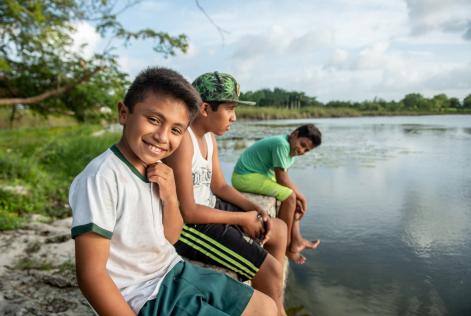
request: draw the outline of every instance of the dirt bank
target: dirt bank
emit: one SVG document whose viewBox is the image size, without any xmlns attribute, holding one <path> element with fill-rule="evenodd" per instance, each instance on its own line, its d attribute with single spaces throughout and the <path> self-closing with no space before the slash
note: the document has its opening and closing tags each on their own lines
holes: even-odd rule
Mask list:
<svg viewBox="0 0 471 316">
<path fill-rule="evenodd" d="M 74 246 L 70 236 L 70 230 L 71 218 L 47 224 L 42 222 L 41 217 L 35 217 L 30 225 L 22 229 L 0 233 L 0 315 L 94 315 L 78 288 L 75 275 L 74 256 Z"/>
</svg>

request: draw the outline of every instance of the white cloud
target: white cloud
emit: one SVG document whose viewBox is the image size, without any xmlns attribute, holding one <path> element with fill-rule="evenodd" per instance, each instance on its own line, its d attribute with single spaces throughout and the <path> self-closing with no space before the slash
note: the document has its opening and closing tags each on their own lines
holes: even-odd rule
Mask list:
<svg viewBox="0 0 471 316">
<path fill-rule="evenodd" d="M 73 51 L 83 55 L 85 57 L 91 57 L 98 47 L 100 43 L 101 39 L 100 35 L 96 31 L 94 27 L 85 21 L 81 21 L 74 25 L 75 31 L 72 35 L 73 41 L 71 48 Z"/>
<path fill-rule="evenodd" d="M 471 12 L 471 2 L 467 0 L 405 0 L 407 4 L 412 34 L 419 35 L 432 31 L 437 30 L 448 32 L 458 32 L 464 35 L 466 34 Z"/>
<path fill-rule="evenodd" d="M 309 31 L 299 37 L 293 38 L 289 44 L 288 48 L 291 52 L 296 53 L 309 53 L 313 50 L 323 47 L 332 47 L 335 41 L 335 37 L 333 31 L 329 30 L 324 31 Z"/>
<path fill-rule="evenodd" d="M 128 50 L 120 50 L 121 62 L 127 70 L 135 74 L 144 67 L 153 64 L 165 65 L 179 71 L 192 80 L 203 72 L 218 70 L 231 73 L 240 81 L 243 91 L 277 87 L 303 91 L 325 102 L 333 99 L 356 100 L 370 99 L 376 96 L 387 99 L 400 99 L 406 94 L 414 91 L 425 95 L 450 92 L 450 96 L 462 97 L 469 94 L 469 53 L 471 49 L 471 34 L 471 0 L 407 0 L 401 1 L 379 0 L 285 1 L 251 1 L 235 3 L 211 2 L 201 2 L 207 12 L 220 27 L 228 31 L 223 43 L 217 30 L 197 8 L 195 4 L 169 1 L 155 7 L 148 3 L 136 9 L 136 15 L 129 19 L 128 27 L 135 29 L 151 26 L 171 34 L 186 33 L 189 39 L 190 47 L 188 54 L 164 59 L 154 53 L 150 47 L 132 45 Z"/>
<path fill-rule="evenodd" d="M 465 33 L 463 34 L 463 38 L 466 40 L 471 40 L 471 21 L 469 22 L 468 23 L 467 28 Z"/>
</svg>

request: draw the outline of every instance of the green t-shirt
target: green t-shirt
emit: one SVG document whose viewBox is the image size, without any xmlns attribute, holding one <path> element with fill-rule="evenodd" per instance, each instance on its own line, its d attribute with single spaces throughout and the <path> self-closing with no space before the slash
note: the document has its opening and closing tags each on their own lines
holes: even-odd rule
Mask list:
<svg viewBox="0 0 471 316">
<path fill-rule="evenodd" d="M 274 168 L 277 167 L 287 170 L 294 162 L 295 158 L 290 156 L 290 146 L 287 135 L 278 135 L 274 136 L 268 137 L 256 142 L 244 151 L 237 162 L 235 167 L 234 172 L 238 174 L 243 174 L 256 173 L 265 175 L 270 177 L 274 177 Z"/>
</svg>

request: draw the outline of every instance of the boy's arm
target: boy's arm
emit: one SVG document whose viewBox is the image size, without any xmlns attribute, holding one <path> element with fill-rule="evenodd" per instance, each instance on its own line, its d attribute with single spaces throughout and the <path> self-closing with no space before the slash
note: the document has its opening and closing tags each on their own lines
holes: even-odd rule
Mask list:
<svg viewBox="0 0 471 316">
<path fill-rule="evenodd" d="M 263 233 L 265 237 L 262 243 L 268 240 L 271 227 L 270 218 L 267 211 L 263 209 L 257 204 L 253 202 L 244 196 L 238 191 L 226 182 L 220 166 L 217 144 L 214 134 L 212 138 L 214 146 L 212 161 L 212 167 L 211 190 L 215 195 L 237 206 L 246 211 L 255 211 L 262 216 L 262 220 L 266 223 Z"/>
<path fill-rule="evenodd" d="M 292 181 L 288 175 L 288 172 L 282 168 L 276 167 L 274 169 L 277 183 L 290 188 L 292 189 L 296 196 L 296 200 L 299 201 L 303 214 L 307 209 L 307 202 L 304 196 L 299 190 L 296 185 Z"/>
<path fill-rule="evenodd" d="M 257 219 L 257 212 L 228 212 L 219 210 L 195 203 L 193 190 L 192 167 L 193 145 L 188 131 L 184 136 L 182 141 L 179 147 L 172 155 L 165 159 L 165 163 L 172 168 L 174 173 L 177 193 L 180 204 L 180 208 L 183 218 L 186 223 L 197 224 L 203 224 L 214 223 L 238 225 L 244 226 L 250 231 L 249 235 L 256 234 L 257 238 L 262 230 L 262 226 Z"/>
<path fill-rule="evenodd" d="M 149 181 L 155 183 L 154 190 L 156 190 L 162 202 L 163 208 L 163 224 L 165 237 L 171 244 L 175 244 L 179 239 L 183 225 L 183 220 L 179 210 L 177 194 L 176 195 L 175 181 L 173 171 L 170 167 L 161 162 L 159 162 L 148 167 L 146 171 Z"/>
<path fill-rule="evenodd" d="M 211 190 L 215 195 L 241 208 L 246 211 L 256 210 L 259 214 L 263 216 L 264 220 L 267 221 L 269 216 L 267 212 L 260 207 L 260 206 L 248 199 L 238 191 L 226 182 L 222 171 L 220 166 L 220 162 L 218 156 L 218 152 L 216 140 L 212 134 L 214 147 L 212 161 L 212 169 Z"/>
<path fill-rule="evenodd" d="M 106 264 L 108 259 L 110 243 L 109 240 L 91 232 L 82 234 L 76 237 L 75 242 L 76 271 L 78 284 L 82 292 L 95 310 L 100 315 L 135 315 L 108 274 L 106 268 Z"/>
</svg>

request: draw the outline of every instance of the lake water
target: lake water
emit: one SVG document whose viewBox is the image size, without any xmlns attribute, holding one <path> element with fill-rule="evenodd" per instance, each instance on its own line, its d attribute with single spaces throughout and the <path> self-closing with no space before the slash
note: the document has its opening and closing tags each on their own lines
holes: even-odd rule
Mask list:
<svg viewBox="0 0 471 316">
<path fill-rule="evenodd" d="M 306 252 L 307 263 L 299 267 L 291 263 L 286 293 L 286 306 L 297 315 L 471 315 L 471 116 L 383 117 L 270 121 L 256 122 L 237 122 L 229 132 L 219 139 L 222 164 L 225 176 L 229 179 L 236 160 L 244 147 L 265 136 L 286 133 L 302 123 L 315 123 L 323 133 L 323 144 L 312 152 L 298 159 L 289 173 L 308 199 L 309 210 L 302 222 L 303 235 L 312 239 L 321 239 L 319 250 Z"/>
</svg>

